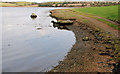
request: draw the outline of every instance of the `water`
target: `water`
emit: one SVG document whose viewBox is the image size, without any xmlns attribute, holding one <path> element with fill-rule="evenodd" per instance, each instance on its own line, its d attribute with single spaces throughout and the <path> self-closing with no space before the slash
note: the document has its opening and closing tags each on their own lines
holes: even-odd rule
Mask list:
<svg viewBox="0 0 120 74">
<path fill-rule="evenodd" d="M 2 42 L 2 71 L 5 72 L 44 72 L 49 70 L 52 69 L 52 66 L 56 66 L 60 60 L 63 60 L 64 56 L 68 54 L 66 53 L 71 49 L 75 42 L 75 36 L 73 32 L 71 31 L 64 30 L 60 30 L 56 28 L 54 28 L 52 23 L 51 22 L 52 20 L 56 20 L 48 16 L 50 15 L 49 11 L 55 9 L 61 9 L 59 8 L 41 8 L 35 7 L 37 8 L 31 7 L 27 8 L 23 7 L 2 7 L 2 30 L 3 28 L 2 37 L 3 37 Z M 30 16 L 33 12 L 39 16 L 35 19 L 31 19 Z M 38 30 L 37 28 L 42 28 Z"/>
</svg>

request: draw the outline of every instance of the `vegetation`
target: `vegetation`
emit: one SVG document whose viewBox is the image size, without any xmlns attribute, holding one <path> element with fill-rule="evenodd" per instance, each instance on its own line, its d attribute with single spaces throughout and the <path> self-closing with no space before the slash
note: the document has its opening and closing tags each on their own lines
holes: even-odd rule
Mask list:
<svg viewBox="0 0 120 74">
<path fill-rule="evenodd" d="M 16 4 L 8 3 L 0 3 L 0 5 L 4 7 L 11 6 L 18 6 Z"/>
<path fill-rule="evenodd" d="M 12 7 L 17 6 L 27 6 L 37 4 L 36 2 L 1 2 L 0 5 L 4 7 L 7 7 L 14 6 Z"/>
<path fill-rule="evenodd" d="M 44 3 L 41 3 L 37 5 L 40 7 L 80 7 L 91 6 L 95 7 L 96 6 L 100 7 L 101 6 L 105 6 L 118 5 L 120 3 L 116 2 L 48 2 Z"/>
<path fill-rule="evenodd" d="M 95 16 L 99 16 L 105 18 L 118 22 L 118 5 L 114 5 L 116 6 L 111 6 L 101 7 L 97 7 L 83 8 L 78 8 L 74 9 L 75 11 L 86 14 L 90 14 Z M 119 4 L 119 6 L 120 6 L 120 5 Z"/>
</svg>

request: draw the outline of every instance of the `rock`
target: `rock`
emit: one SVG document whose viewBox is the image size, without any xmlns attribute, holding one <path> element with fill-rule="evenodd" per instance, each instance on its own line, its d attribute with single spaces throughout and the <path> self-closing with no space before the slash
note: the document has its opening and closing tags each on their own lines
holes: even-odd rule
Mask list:
<svg viewBox="0 0 120 74">
<path fill-rule="evenodd" d="M 56 22 L 52 20 L 51 23 L 55 24 Z"/>
<path fill-rule="evenodd" d="M 97 62 L 100 63 L 105 63 L 103 62 Z"/>
<path fill-rule="evenodd" d="M 113 59 L 111 58 L 108 60 L 111 61 Z"/>
<path fill-rule="evenodd" d="M 57 24 L 62 25 L 71 25 L 75 22 L 68 20 L 59 20 L 58 19 Z"/>
<path fill-rule="evenodd" d="M 120 73 L 120 63 L 116 63 L 118 64 L 115 64 L 113 71 L 113 73 L 117 74 Z"/>
<path fill-rule="evenodd" d="M 111 44 L 113 42 L 109 40 L 109 41 L 106 42 L 109 44 Z"/>
<path fill-rule="evenodd" d="M 101 30 L 98 28 L 96 28 L 95 32 L 99 32 Z"/>
<path fill-rule="evenodd" d="M 111 64 L 114 66 L 116 66 L 116 64 L 114 63 Z"/>
<path fill-rule="evenodd" d="M 108 53 L 99 53 L 99 55 L 111 55 Z"/>
<path fill-rule="evenodd" d="M 106 49 L 111 49 L 113 47 L 109 46 L 106 46 Z"/>
<path fill-rule="evenodd" d="M 93 50 L 96 50 L 96 48 L 93 48 Z"/>
<path fill-rule="evenodd" d="M 93 33 L 93 31 L 91 30 L 88 32 Z"/>
<path fill-rule="evenodd" d="M 59 24 L 53 24 L 53 27 L 59 27 Z"/>
<path fill-rule="evenodd" d="M 116 43 L 113 41 L 110 43 L 113 45 Z"/>
<path fill-rule="evenodd" d="M 108 63 L 108 67 L 111 68 L 112 66 L 112 64 L 110 63 Z"/>
<path fill-rule="evenodd" d="M 85 37 L 81 40 L 86 41 L 90 40 L 89 37 Z"/>
<path fill-rule="evenodd" d="M 57 72 L 57 70 L 53 70 L 53 72 Z"/>
<path fill-rule="evenodd" d="M 101 52 L 105 52 L 103 50 L 99 50 Z"/>
<path fill-rule="evenodd" d="M 63 26 L 59 26 L 60 29 L 63 29 L 65 27 Z"/>
<path fill-rule="evenodd" d="M 111 66 L 113 65 L 108 65 L 109 68 L 113 67 Z"/>
<path fill-rule="evenodd" d="M 109 55 L 112 57 L 114 57 L 114 55 Z"/>
<path fill-rule="evenodd" d="M 112 34 L 109 32 L 107 32 L 107 34 Z"/>
<path fill-rule="evenodd" d="M 37 27 L 37 30 L 43 29 L 41 27 Z"/>
<path fill-rule="evenodd" d="M 103 38 L 102 37 L 98 37 L 97 35 L 96 39 L 99 40 L 101 40 L 102 42 Z"/>
<path fill-rule="evenodd" d="M 38 16 L 34 13 L 32 13 L 31 18 L 36 18 Z"/>
</svg>

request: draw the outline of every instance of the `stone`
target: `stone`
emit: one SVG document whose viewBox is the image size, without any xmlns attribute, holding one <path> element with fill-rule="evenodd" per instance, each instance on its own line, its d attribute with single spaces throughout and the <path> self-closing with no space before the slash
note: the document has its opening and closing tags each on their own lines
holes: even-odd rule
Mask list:
<svg viewBox="0 0 120 74">
<path fill-rule="evenodd" d="M 60 29 L 63 29 L 65 27 L 63 26 L 59 26 Z"/>
<path fill-rule="evenodd" d="M 31 18 L 36 18 L 38 16 L 34 13 L 32 13 Z"/>
<path fill-rule="evenodd" d="M 97 62 L 100 63 L 105 63 L 103 62 Z"/>
<path fill-rule="evenodd" d="M 57 70 L 53 70 L 53 72 L 57 72 Z"/>
<path fill-rule="evenodd" d="M 114 55 L 109 55 L 112 57 L 114 57 Z"/>
<path fill-rule="evenodd" d="M 108 53 L 99 53 L 99 55 L 111 55 Z"/>
<path fill-rule="evenodd" d="M 58 19 L 57 24 L 62 25 L 70 25 L 74 23 L 73 21 L 67 20 L 59 20 Z"/>
<path fill-rule="evenodd" d="M 41 27 L 37 27 L 37 30 L 43 29 Z"/>
<path fill-rule="evenodd" d="M 113 47 L 109 46 L 106 46 L 106 49 L 111 49 Z"/>
<path fill-rule="evenodd" d="M 85 37 L 81 40 L 86 41 L 90 40 L 89 37 Z"/>
</svg>

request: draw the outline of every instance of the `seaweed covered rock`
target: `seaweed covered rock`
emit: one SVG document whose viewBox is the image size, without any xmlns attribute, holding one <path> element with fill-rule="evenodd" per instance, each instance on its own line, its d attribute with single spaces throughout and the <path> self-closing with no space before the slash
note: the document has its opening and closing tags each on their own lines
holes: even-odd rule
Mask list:
<svg viewBox="0 0 120 74">
<path fill-rule="evenodd" d="M 36 18 L 38 16 L 34 13 L 32 13 L 31 18 Z"/>
<path fill-rule="evenodd" d="M 90 38 L 89 37 L 85 37 L 81 40 L 86 41 L 90 40 Z"/>
<path fill-rule="evenodd" d="M 57 24 L 62 25 L 71 25 L 75 22 L 68 20 L 59 20 L 58 19 Z"/>
</svg>

